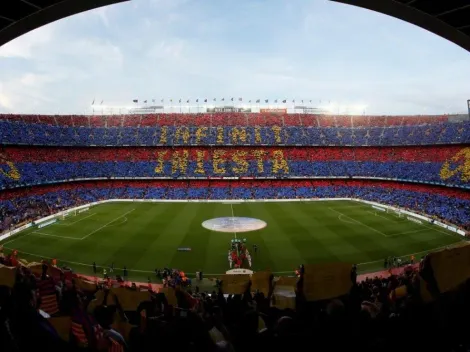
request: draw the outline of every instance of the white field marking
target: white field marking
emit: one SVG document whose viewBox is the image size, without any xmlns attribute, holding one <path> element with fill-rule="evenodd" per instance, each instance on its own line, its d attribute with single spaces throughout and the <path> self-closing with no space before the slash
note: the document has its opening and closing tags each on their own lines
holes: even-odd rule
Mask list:
<svg viewBox="0 0 470 352">
<path fill-rule="evenodd" d="M 45 259 L 55 259 L 61 262 L 71 264 L 88 267 L 92 267 L 94 265 L 78 262 L 65 260 L 36 254 L 18 250 L 19 253 L 21 253 L 32 256 Z M 150 273 L 154 273 L 154 271 L 135 269 L 126 269 L 130 272 Z M 274 274 L 281 274 L 292 273 L 296 272 L 293 270 L 289 270 L 291 271 L 285 271 L 271 272 Z M 97 268 L 107 268 L 110 266 L 106 265 L 96 265 Z M 219 273 L 213 273 L 211 274 L 205 274 L 209 276 L 216 275 L 222 275 Z M 123 270 L 123 268 L 114 268 L 114 270 Z M 4 247 L 10 250 L 14 250 L 12 248 Z M 189 273 L 188 271 L 188 274 L 196 274 L 194 273 Z"/>
<path fill-rule="evenodd" d="M 397 258 L 409 257 L 413 255 L 418 255 L 418 254 L 434 252 L 435 251 L 453 246 L 457 244 L 458 243 L 465 242 L 469 242 L 465 240 L 461 240 L 448 245 L 442 246 L 435 248 L 418 252 L 407 254 L 400 256 Z M 384 261 L 384 259 L 379 260 L 362 263 L 357 264 L 358 266 L 361 265 L 365 265 L 375 263 L 379 263 Z"/>
<path fill-rule="evenodd" d="M 61 262 L 71 264 L 89 267 L 91 267 L 94 265 L 84 263 L 65 260 L 57 258 L 54 258 L 46 256 L 36 254 L 18 250 L 19 253 L 21 253 L 32 256 L 40 258 L 49 259 L 55 259 Z M 126 269 L 129 271 L 135 272 L 150 273 L 154 273 L 154 271 L 141 270 L 135 269 Z M 107 268 L 110 266 L 108 265 L 103 265 L 105 266 L 97 265 L 96 264 L 97 268 Z M 123 268 L 114 268 L 114 270 L 123 270 Z M 4 247 L 10 250 L 14 250 L 12 248 Z"/>
<path fill-rule="evenodd" d="M 354 222 L 345 220 L 346 219 L 342 219 L 343 215 L 338 215 L 338 219 L 343 222 L 350 224 L 354 224 Z"/>
<path fill-rule="evenodd" d="M 92 267 L 94 265 L 78 262 L 70 261 L 62 259 L 45 256 L 18 250 L 19 253 L 21 253 L 32 256 L 45 259 L 56 259 L 61 262 L 88 267 Z M 431 249 L 413 253 L 407 254 L 400 256 L 400 258 L 406 257 L 410 257 L 411 255 L 415 255 L 432 252 L 438 250 L 452 246 L 458 243 L 465 242 L 469 242 L 465 240 L 463 240 L 447 245 Z M 133 272 L 150 273 L 154 273 L 154 271 L 143 270 L 135 269 L 128 269 L 128 271 Z M 357 266 L 383 262 L 383 259 L 379 260 L 361 263 L 357 264 Z M 273 272 L 273 274 L 279 274 L 292 273 L 295 271 L 291 270 L 289 271 L 283 271 Z M 103 266 L 97 265 L 98 268 L 108 268 L 108 265 Z M 216 275 L 221 275 L 219 274 L 205 274 L 209 276 Z M 123 268 L 115 268 L 115 270 L 123 270 Z M 4 246 L 4 247 L 10 250 L 14 249 Z M 189 274 L 196 274 L 194 273 L 188 273 Z"/>
<path fill-rule="evenodd" d="M 230 203 L 231 208 L 232 218 L 234 218 L 234 212 L 233 205 L 234 204 Z M 235 239 L 237 239 L 237 234 L 235 231 L 234 234 Z"/>
<path fill-rule="evenodd" d="M 427 231 L 427 229 L 417 229 L 419 230 L 409 231 L 404 232 L 388 235 L 386 236 L 388 237 L 397 236 L 402 235 L 416 233 L 420 232 Z"/>
<path fill-rule="evenodd" d="M 65 224 L 55 223 L 55 225 L 63 226 L 67 226 L 67 227 L 79 222 L 88 218 L 94 215 L 96 215 L 96 213 L 92 213 L 94 214 L 91 214 L 85 217 L 71 223 L 67 224 Z"/>
<path fill-rule="evenodd" d="M 6 248 L 5 245 L 9 244 L 21 238 L 26 237 L 32 234 L 32 232 L 30 232 L 23 235 L 24 236 L 19 236 L 19 234 L 15 236 L 16 237 L 12 239 L 9 241 L 6 242 L 0 245 L 3 246 Z"/>
<path fill-rule="evenodd" d="M 421 224 L 421 225 L 428 228 L 429 229 L 434 231 L 439 232 L 446 235 L 451 237 L 455 237 L 457 236 L 461 237 L 460 235 L 452 233 L 449 233 L 436 228 L 438 226 L 436 225 L 435 225 L 432 227 L 424 223 Z"/>
<path fill-rule="evenodd" d="M 106 227 L 109 227 L 118 226 L 123 224 L 127 222 L 128 220 L 128 218 L 126 217 L 123 218 L 124 221 L 121 222 L 116 224 L 109 225 Z"/>
<path fill-rule="evenodd" d="M 374 216 L 378 216 L 391 222 L 396 223 L 397 223 L 397 221 L 390 219 L 384 216 L 378 214 L 371 211 L 366 211 L 369 213 L 373 214 Z"/>
<path fill-rule="evenodd" d="M 106 227 L 117 220 L 134 211 L 135 209 L 135 208 L 131 210 L 120 216 L 116 218 L 104 225 L 93 231 L 81 238 L 79 239 L 83 240 L 87 238 L 97 232 Z"/>
<path fill-rule="evenodd" d="M 77 240 L 81 240 L 81 238 L 80 238 L 65 236 L 56 235 L 45 233 L 34 231 L 29 235 L 47 236 L 52 237 L 62 238 L 64 239 Z"/>
<path fill-rule="evenodd" d="M 387 235 L 380 231 L 363 223 L 348 216 L 334 209 L 330 208 L 327 208 L 339 214 L 344 216 L 344 217 L 348 218 L 358 224 L 368 228 L 373 231 L 380 234 L 385 237 L 389 237 Z"/>
</svg>

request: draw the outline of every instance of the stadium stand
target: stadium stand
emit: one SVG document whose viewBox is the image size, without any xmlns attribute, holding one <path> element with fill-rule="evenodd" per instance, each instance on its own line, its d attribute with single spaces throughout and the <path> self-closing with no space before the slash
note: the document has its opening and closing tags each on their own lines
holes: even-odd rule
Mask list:
<svg viewBox="0 0 470 352">
<path fill-rule="evenodd" d="M 470 179 L 470 148 L 463 146 L 366 147 L 362 148 L 344 147 L 222 147 L 215 148 L 203 147 L 176 147 L 172 148 L 156 147 L 97 147 L 91 148 L 6 146 L 0 150 L 0 156 L 3 165 L 0 171 L 0 188 L 7 188 L 73 180 L 105 178 L 176 178 L 187 177 L 194 178 L 221 177 L 320 178 L 341 177 L 394 179 L 403 181 L 438 184 L 468 188 Z"/>
<path fill-rule="evenodd" d="M 202 114 L 83 116 L 0 115 L 0 233 L 71 207 L 108 199 L 259 199 L 358 198 L 410 210 L 470 230 L 470 126 L 468 121 L 453 121 L 446 116 L 339 116 L 216 113 Z M 362 351 L 409 350 L 469 351 L 470 343 L 464 322 L 470 309 L 467 264 L 451 261 L 470 256 L 469 245 L 453 249 L 455 255 L 443 257 L 438 252 L 424 258 L 410 258 L 405 268 L 391 268 L 383 275 L 367 279 L 358 279 L 355 267 L 349 267 L 339 281 L 312 285 L 322 293 L 312 298 L 311 266 L 300 267 L 295 277 L 274 279 L 267 272 L 263 282 L 240 275 L 240 282 L 224 278 L 212 294 L 199 292 L 196 279 L 190 291 L 180 289 L 181 271 L 162 268 L 165 285 L 157 295 L 152 285 L 143 287 L 121 280 L 79 277 L 55 259 L 41 263 L 27 263 L 17 251 L 0 254 L 0 340 L 4 351 L 32 351 L 40 347 L 52 351 L 151 351 L 157 349 L 183 351 L 248 351 L 301 349 L 332 350 L 358 349 Z M 291 297 L 276 294 L 276 287 L 290 287 Z"/>
<path fill-rule="evenodd" d="M 0 294 L 1 319 L 0 332 L 3 351 L 33 351 L 39 346 L 50 351 L 153 351 L 157 349 L 177 351 L 280 351 L 309 347 L 317 350 L 340 351 L 350 348 L 363 351 L 391 350 L 412 351 L 421 350 L 454 351 L 466 351 L 470 345 L 464 322 L 469 308 L 469 282 L 461 279 L 453 280 L 451 289 L 444 289 L 442 276 L 433 273 L 438 255 L 421 259 L 419 265 L 408 265 L 405 270 L 391 269 L 388 276 L 358 280 L 355 267 L 349 269 L 334 286 L 329 280 L 330 288 L 316 290 L 310 275 L 316 270 L 313 266 L 301 266 L 297 271 L 298 278 L 274 280 L 270 272 L 263 273 L 262 280 L 240 275 L 228 285 L 222 280 L 212 293 L 199 292 L 198 288 L 187 291 L 180 288 L 182 273 L 175 269 L 164 269 L 159 273 L 168 284 L 157 294 L 152 286 L 144 287 L 121 280 L 80 278 L 54 259 L 40 263 L 24 263 L 17 252 L 0 256 Z M 294 295 L 287 299 L 276 288 L 290 286 Z M 469 254 L 468 246 L 451 249 L 456 255 Z M 427 334 L 411 333 L 403 340 L 403 332 L 419 329 Z M 310 295 L 319 293 L 323 295 L 319 300 Z M 329 295 L 341 292 L 336 298 Z"/>
<path fill-rule="evenodd" d="M 65 146 L 121 146 L 198 145 L 202 146 L 215 145 L 250 145 L 361 146 L 457 144 L 470 142 L 470 121 L 451 121 L 445 116 L 426 116 L 418 117 L 402 116 L 384 117 L 356 116 L 276 115 L 229 113 L 215 114 L 176 114 L 105 116 L 53 116 L 31 115 L 0 115 L 0 133 L 4 144 L 48 145 Z"/>
</svg>

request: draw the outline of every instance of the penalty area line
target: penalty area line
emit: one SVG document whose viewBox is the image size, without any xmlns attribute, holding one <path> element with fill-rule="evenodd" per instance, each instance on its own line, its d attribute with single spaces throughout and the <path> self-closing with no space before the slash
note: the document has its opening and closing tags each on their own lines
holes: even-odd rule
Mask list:
<svg viewBox="0 0 470 352">
<path fill-rule="evenodd" d="M 33 231 L 30 235 L 46 236 L 51 237 L 61 238 L 65 239 L 74 240 L 81 240 L 81 238 L 72 237 L 66 236 L 55 235 L 46 233 L 39 232 L 37 231 Z"/>
<path fill-rule="evenodd" d="M 96 215 L 96 213 L 92 213 L 94 214 L 91 214 L 78 220 L 68 224 L 63 224 L 57 223 L 54 225 L 64 226 L 68 227 L 79 222 L 95 215 Z"/>
<path fill-rule="evenodd" d="M 81 238 L 79 239 L 82 240 L 83 240 L 94 234 L 102 229 L 116 221 L 121 218 L 126 216 L 128 214 L 134 211 L 135 209 L 135 208 L 118 217 L 109 222 L 104 225 L 93 231 Z"/>
<path fill-rule="evenodd" d="M 328 208 L 328 209 L 341 215 L 346 218 L 350 219 L 351 220 L 357 224 L 361 225 L 368 228 L 373 231 L 380 234 L 385 237 L 389 237 L 387 235 L 380 231 L 359 221 L 352 218 L 332 208 Z"/>
</svg>

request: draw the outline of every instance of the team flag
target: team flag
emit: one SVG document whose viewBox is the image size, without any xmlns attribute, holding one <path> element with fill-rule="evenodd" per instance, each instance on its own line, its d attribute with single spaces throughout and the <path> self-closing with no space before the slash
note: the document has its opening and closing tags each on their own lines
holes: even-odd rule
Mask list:
<svg viewBox="0 0 470 352">
<path fill-rule="evenodd" d="M 284 99 L 282 102 L 285 103 L 288 101 Z"/>
<path fill-rule="evenodd" d="M 204 99 L 204 102 L 207 103 L 208 99 L 206 99 L 208 98 Z"/>
<path fill-rule="evenodd" d="M 242 98 L 239 98 L 240 103 L 242 100 Z"/>
<path fill-rule="evenodd" d="M 267 99 L 265 99 L 265 103 L 268 103 L 270 101 Z"/>
<path fill-rule="evenodd" d="M 258 99 L 257 98 L 256 103 L 260 103 L 260 99 Z"/>
</svg>

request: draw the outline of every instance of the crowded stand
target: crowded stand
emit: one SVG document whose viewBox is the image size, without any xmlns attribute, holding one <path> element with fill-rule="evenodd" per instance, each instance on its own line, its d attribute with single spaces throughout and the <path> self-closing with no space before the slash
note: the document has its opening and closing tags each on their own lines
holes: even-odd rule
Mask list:
<svg viewBox="0 0 470 352">
<path fill-rule="evenodd" d="M 344 180 L 207 180 L 167 181 L 155 180 L 137 181 L 91 181 L 13 189 L 0 193 L 0 206 L 2 210 L 2 230 L 11 229 L 17 224 L 43 217 L 71 207 L 108 199 L 159 199 L 163 200 L 200 199 L 224 200 L 231 199 L 282 199 L 325 198 L 357 198 L 386 204 L 424 214 L 455 224 L 466 230 L 470 230 L 470 193 L 462 189 L 386 181 Z"/>
<path fill-rule="evenodd" d="M 282 351 L 307 348 L 323 351 L 343 351 L 349 349 L 364 351 L 414 351 L 418 350 L 455 351 L 467 351 L 470 344 L 465 322 L 470 308 L 468 298 L 470 291 L 469 283 L 460 274 L 447 281 L 435 271 L 440 253 L 416 259 L 420 264 L 407 266 L 405 270 L 389 269 L 389 275 L 359 279 L 355 267 L 338 264 L 347 271 L 340 278 L 341 285 L 330 289 L 317 289 L 318 284 L 311 279 L 316 266 L 300 265 L 295 273 L 297 278 L 275 278 L 267 271 L 251 278 L 239 274 L 228 283 L 226 275 L 217 280 L 212 292 L 202 292 L 197 285 L 200 280 L 195 280 L 189 289 L 184 290 L 179 286 L 164 287 L 157 294 L 152 285 L 144 287 L 122 280 L 126 275 L 126 269 L 120 270 L 116 278 L 80 278 L 55 259 L 34 263 L 26 263 L 16 251 L 8 255 L 0 254 L 0 263 L 4 264 L 0 289 L 0 337 L 3 351 L 32 351 L 41 348 L 52 352 L 77 351 L 153 351 L 158 350 L 189 351 Z M 468 245 L 451 249 L 455 254 L 468 255 Z M 278 288 L 291 287 L 292 296 L 286 298 Z M 169 269 L 163 270 L 173 273 L 180 271 Z M 450 283 L 450 287 L 444 287 L 443 282 Z"/>
<path fill-rule="evenodd" d="M 470 232 L 470 121 L 453 121 L 447 116 L 329 116 L 302 114 L 211 113 L 207 114 L 159 114 L 106 116 L 0 115 L 0 235 L 31 222 L 77 206 L 112 199 L 173 200 L 235 200 L 348 198 L 375 202 L 414 212 Z M 418 258 L 404 258 L 405 266 L 396 269 L 384 264 L 384 272 L 368 277 L 358 277 L 356 265 L 337 263 L 340 280 L 320 284 L 309 276 L 315 266 L 303 265 L 282 277 L 274 278 L 269 271 L 246 275 L 220 275 L 207 293 L 200 289 L 201 279 L 188 279 L 182 271 L 174 268 L 156 269 L 157 277 L 165 285 L 143 285 L 127 281 L 127 267 L 102 275 L 93 262 L 93 277 L 79 276 L 58 259 L 46 258 L 40 263 L 27 263 L 20 251 L 0 248 L 0 349 L 7 351 L 31 351 L 42 348 L 52 351 L 201 351 L 283 351 L 291 349 L 384 351 L 433 350 L 457 352 L 470 350 L 470 341 L 465 322 L 470 311 L 467 262 L 456 265 L 451 260 L 470 257 L 470 246 L 462 245 L 445 258 L 437 252 Z"/>
<path fill-rule="evenodd" d="M 88 116 L 0 115 L 0 134 L 3 144 L 49 145 L 64 146 L 123 146 L 198 145 L 202 146 L 217 145 L 248 145 L 361 146 L 454 144 L 470 142 L 470 122 L 439 117 L 422 116 L 418 117 L 323 116 L 296 114 L 272 114 L 217 113 L 213 114 L 169 114 L 147 115 Z"/>
<path fill-rule="evenodd" d="M 367 147 L 362 148 L 344 147 L 227 147 L 210 148 L 206 147 L 177 148 L 151 147 L 96 147 L 92 148 L 64 147 L 35 147 L 7 146 L 0 149 L 0 188 L 6 188 L 81 179 L 106 178 L 176 178 L 187 177 L 194 178 L 221 177 L 316 178 L 345 177 L 389 179 L 466 187 L 470 187 L 470 147 L 460 146 Z"/>
</svg>

